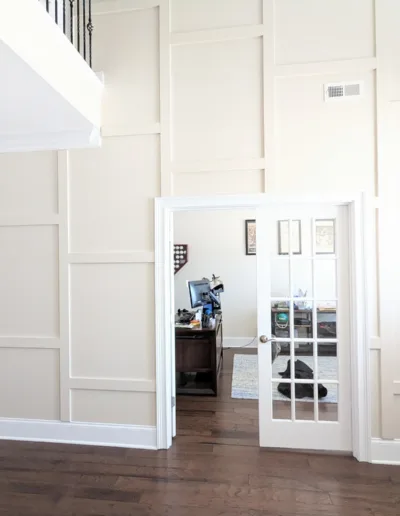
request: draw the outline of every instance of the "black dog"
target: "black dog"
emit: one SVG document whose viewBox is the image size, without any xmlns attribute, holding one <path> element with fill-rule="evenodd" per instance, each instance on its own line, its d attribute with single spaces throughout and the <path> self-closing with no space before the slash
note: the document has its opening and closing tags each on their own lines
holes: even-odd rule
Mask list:
<svg viewBox="0 0 400 516">
<path fill-rule="evenodd" d="M 314 379 L 313 370 L 306 364 L 299 360 L 295 360 L 295 379 L 311 380 Z M 300 399 L 307 397 L 314 398 L 314 384 L 295 384 L 295 397 Z M 291 384 L 287 383 L 280 383 L 277 388 L 280 393 L 289 398 L 291 398 Z M 286 371 L 279 373 L 282 378 L 291 378 L 291 360 L 288 359 Z M 328 393 L 326 387 L 321 384 L 318 384 L 318 398 L 320 399 L 326 397 Z"/>
</svg>

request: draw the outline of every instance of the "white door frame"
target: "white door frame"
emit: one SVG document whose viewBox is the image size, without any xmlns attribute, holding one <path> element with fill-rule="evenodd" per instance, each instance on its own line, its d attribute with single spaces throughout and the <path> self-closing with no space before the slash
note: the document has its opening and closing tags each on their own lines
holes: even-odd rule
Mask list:
<svg viewBox="0 0 400 516">
<path fill-rule="evenodd" d="M 371 462 L 371 423 L 369 353 L 369 340 L 367 318 L 368 285 L 366 279 L 366 257 L 365 252 L 367 233 L 366 223 L 370 202 L 365 194 L 348 194 L 331 197 L 315 196 L 292 197 L 267 194 L 254 194 L 256 195 L 180 197 L 155 198 L 155 287 L 156 363 L 157 449 L 168 449 L 172 443 L 172 396 L 171 373 L 173 365 L 171 359 L 174 340 L 174 325 L 171 317 L 173 305 L 171 294 L 174 288 L 173 277 L 172 241 L 173 235 L 173 213 L 180 211 L 224 210 L 257 208 L 266 203 L 270 205 L 301 204 L 309 206 L 313 204 L 347 205 L 349 209 L 349 239 L 351 311 L 351 351 L 352 391 L 351 395 L 352 409 L 352 431 L 353 455 L 360 461 Z"/>
</svg>

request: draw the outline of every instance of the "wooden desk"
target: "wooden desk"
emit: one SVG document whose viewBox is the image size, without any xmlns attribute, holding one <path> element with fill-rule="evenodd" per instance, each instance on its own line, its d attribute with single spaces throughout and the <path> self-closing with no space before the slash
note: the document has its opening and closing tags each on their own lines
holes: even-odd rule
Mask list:
<svg viewBox="0 0 400 516">
<path fill-rule="evenodd" d="M 176 379 L 176 390 L 177 394 L 217 395 L 218 391 L 218 378 L 221 368 L 223 356 L 223 335 L 222 314 L 216 316 L 216 325 L 214 329 L 196 329 L 176 327 L 175 332 Z"/>
</svg>

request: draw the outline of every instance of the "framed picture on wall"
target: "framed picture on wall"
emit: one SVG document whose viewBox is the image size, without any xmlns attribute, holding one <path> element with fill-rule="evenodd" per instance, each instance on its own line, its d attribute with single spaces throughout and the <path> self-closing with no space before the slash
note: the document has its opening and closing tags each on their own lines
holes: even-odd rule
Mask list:
<svg viewBox="0 0 400 516">
<path fill-rule="evenodd" d="M 285 255 L 289 254 L 289 220 L 279 220 L 278 223 L 278 251 L 280 255 Z M 302 250 L 301 231 L 301 220 L 292 220 L 291 228 L 292 232 L 291 239 L 291 250 L 292 254 L 301 254 Z"/>
<path fill-rule="evenodd" d="M 255 218 L 250 220 L 245 220 L 245 230 L 246 250 L 246 255 L 256 255 L 256 222 Z"/>
<path fill-rule="evenodd" d="M 324 219 L 326 220 L 316 219 L 315 222 L 315 250 L 316 254 L 335 254 L 335 219 Z"/>
</svg>

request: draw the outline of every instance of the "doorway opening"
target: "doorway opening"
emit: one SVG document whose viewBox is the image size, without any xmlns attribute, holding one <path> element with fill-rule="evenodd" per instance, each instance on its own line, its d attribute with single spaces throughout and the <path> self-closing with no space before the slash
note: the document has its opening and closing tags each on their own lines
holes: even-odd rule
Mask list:
<svg viewBox="0 0 400 516">
<path fill-rule="evenodd" d="M 252 242 L 248 239 L 250 227 L 256 216 L 255 209 L 234 209 L 232 210 L 183 211 L 174 214 L 173 250 L 174 256 L 174 308 L 172 314 L 175 320 L 175 357 L 173 365 L 175 369 L 176 407 L 176 438 L 179 443 L 190 442 L 249 445 L 259 446 L 258 395 L 257 389 L 258 373 L 256 362 L 250 362 L 241 367 L 241 359 L 257 359 L 257 271 L 255 254 L 249 251 Z"/>
<path fill-rule="evenodd" d="M 156 199 L 156 273 L 157 405 L 157 443 L 159 448 L 169 448 L 176 428 L 176 381 L 174 364 L 175 360 L 175 323 L 171 316 L 174 312 L 173 214 L 183 211 L 195 211 L 245 209 L 255 209 L 257 229 L 257 329 L 258 353 L 255 357 L 258 371 L 259 442 L 262 447 L 285 447 L 289 448 L 351 451 L 358 460 L 368 460 L 370 445 L 368 362 L 365 325 L 365 293 L 363 242 L 363 198 L 358 196 L 322 201 L 318 199 L 296 200 L 262 195 Z M 299 263 L 292 235 L 292 231 L 299 219 L 299 208 L 312 210 L 310 226 L 313 243 L 310 250 L 301 254 L 301 259 L 323 263 L 315 249 L 315 230 L 318 220 L 329 221 L 332 217 L 326 216 L 325 209 L 340 209 L 347 209 L 348 251 L 347 265 L 349 293 L 347 297 L 348 311 L 342 299 L 315 293 L 316 267 L 312 268 L 312 296 L 295 293 L 294 268 Z M 272 241 L 281 246 L 286 239 L 288 259 L 282 250 L 276 261 L 281 268 L 286 258 L 289 269 L 289 293 L 273 295 L 273 280 L 278 274 L 272 270 L 276 265 L 270 251 Z M 337 386 L 337 416 L 324 409 L 319 392 L 319 383 Z M 295 394 L 283 402 L 290 417 L 283 417 L 281 411 L 274 418 L 274 408 L 279 400 L 274 399 L 273 388 L 277 381 Z M 322 378 L 316 371 L 324 371 L 323 360 L 325 354 L 329 358 L 328 345 L 338 344 L 329 351 L 332 357 L 336 354 L 338 379 Z M 307 362 L 300 357 L 313 359 L 313 378 L 299 378 L 296 373 L 296 361 Z M 281 359 L 285 357 L 288 377 L 280 374 L 276 379 L 273 365 L 278 347 Z M 298 389 L 308 389 L 313 386 L 314 397 L 305 409 L 304 402 L 298 399 Z M 325 301 L 336 302 L 336 319 L 342 335 L 334 339 L 335 322 L 332 317 L 334 306 L 325 306 Z M 273 336 L 273 331 L 283 330 L 285 311 L 287 315 L 289 334 Z M 348 317 L 348 335 L 343 339 L 345 324 L 339 322 L 341 317 Z M 309 326 L 299 319 L 306 319 L 298 310 L 307 311 L 311 317 Z M 273 235 L 278 225 L 287 221 L 287 227 L 280 228 L 280 239 Z M 307 326 L 312 327 L 312 334 L 300 336 Z M 332 342 L 320 342 L 328 337 L 321 332 L 330 332 Z M 313 407 L 313 417 L 305 417 L 309 407 Z M 345 397 L 349 400 L 346 410 Z M 350 373 L 346 379 L 346 367 Z"/>
</svg>

